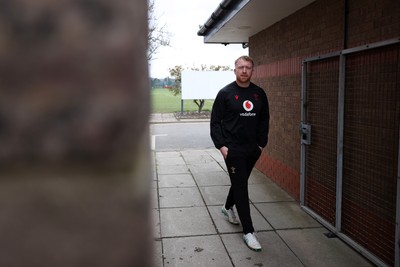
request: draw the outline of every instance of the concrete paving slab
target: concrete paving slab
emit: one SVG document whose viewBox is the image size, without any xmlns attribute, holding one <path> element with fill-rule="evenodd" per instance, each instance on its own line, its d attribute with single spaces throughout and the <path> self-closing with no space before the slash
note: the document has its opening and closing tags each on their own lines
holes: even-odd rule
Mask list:
<svg viewBox="0 0 400 267">
<path fill-rule="evenodd" d="M 324 228 L 316 228 L 314 229 L 303 229 L 281 230 L 277 232 L 285 241 L 291 249 L 304 264 L 306 267 L 318 267 L 322 266 L 327 267 L 368 267 L 373 265 L 339 239 L 337 238 L 327 238 L 323 233 L 329 232 Z"/>
<path fill-rule="evenodd" d="M 182 156 L 188 164 L 196 164 L 207 163 L 215 161 L 208 153 L 202 150 L 188 150 L 186 151 L 182 151 Z"/>
<path fill-rule="evenodd" d="M 160 210 L 161 236 L 164 237 L 195 236 L 198 235 L 205 235 L 216 234 L 216 230 L 206 207 L 193 207 L 189 208 L 174 208 L 162 209 Z"/>
<path fill-rule="evenodd" d="M 228 222 L 225 218 L 221 211 L 222 203 L 221 205 L 215 206 L 207 206 L 218 232 L 219 233 L 241 233 L 242 231 L 242 227 L 239 223 L 239 225 L 234 225 Z"/>
<path fill-rule="evenodd" d="M 181 157 L 159 157 L 161 158 L 157 158 L 156 164 L 159 165 L 184 165 L 186 164 L 183 158 Z"/>
<path fill-rule="evenodd" d="M 216 171 L 212 173 L 206 172 L 199 172 L 193 173 L 193 176 L 198 186 L 203 186 L 224 185 L 230 185 L 230 179 L 227 173 L 226 172 L 221 170 L 222 171 Z"/>
<path fill-rule="evenodd" d="M 219 163 L 221 167 L 224 171 L 228 173 L 226 164 L 224 163 L 226 162 L 221 162 L 223 163 Z"/>
<path fill-rule="evenodd" d="M 151 208 L 155 209 L 159 208 L 159 200 L 158 196 L 157 189 L 151 189 Z"/>
<path fill-rule="evenodd" d="M 159 184 L 159 188 L 178 187 L 191 187 L 196 186 L 196 184 L 191 174 L 170 174 L 166 175 L 159 175 L 158 180 L 159 178 L 158 186 Z"/>
<path fill-rule="evenodd" d="M 163 113 L 161 114 L 163 119 L 166 120 L 176 121 L 176 117 L 175 117 L 174 113 Z"/>
<path fill-rule="evenodd" d="M 152 209 L 152 217 L 153 231 L 153 235 L 155 239 L 157 239 L 161 238 L 161 234 L 160 219 L 160 214 L 158 209 Z"/>
<path fill-rule="evenodd" d="M 162 242 L 160 241 L 154 241 L 153 248 L 154 246 L 153 253 L 154 257 L 153 259 L 154 267 L 163 267 L 163 259 L 162 246 Z"/>
<path fill-rule="evenodd" d="M 213 266 L 218 267 L 231 267 L 233 266 L 229 257 L 223 245 L 219 236 L 213 235 L 214 236 L 194 237 L 189 237 L 165 239 L 163 242 L 164 244 L 164 254 L 165 258 L 164 262 L 164 266 L 183 266 L 181 267 L 194 266 L 209 267 Z"/>
<path fill-rule="evenodd" d="M 240 224 L 238 225 L 234 225 L 228 222 L 225 217 L 221 212 L 222 204 L 217 206 L 207 206 L 210 212 L 212 218 L 217 229 L 219 233 L 229 233 L 242 232 L 242 228 Z M 273 229 L 269 223 L 265 219 L 256 209 L 253 205 L 250 205 L 251 215 L 254 227 L 256 231 L 268 231 Z M 235 210 L 237 217 L 238 215 L 236 208 Z"/>
<path fill-rule="evenodd" d="M 213 257 L 181 253 L 177 250 L 170 250 L 169 261 L 160 261 L 162 254 L 162 246 L 173 240 L 196 237 L 200 240 L 204 240 L 204 247 L 197 245 L 197 252 L 206 250 L 206 246 L 214 246 L 215 242 L 222 239 L 225 246 L 225 256 L 218 255 L 218 259 L 226 257 L 230 259 L 227 266 L 328 266 L 356 266 L 373 266 L 359 254 L 340 240 L 335 238 L 335 243 L 321 234 L 329 232 L 317 222 L 302 211 L 297 203 L 277 185 L 257 170 L 253 171 L 249 181 L 252 219 L 259 239 L 263 247 L 263 251 L 259 253 L 254 252 L 247 248 L 242 239 L 242 227 L 231 225 L 221 216 L 220 209 L 226 198 L 230 183 L 224 184 L 218 184 L 227 178 L 226 168 L 218 149 L 207 149 L 198 151 L 194 150 L 156 152 L 152 155 L 161 158 L 183 158 L 185 165 L 180 161 L 178 165 L 169 159 L 158 165 L 153 162 L 152 191 L 153 223 L 156 253 L 155 266 L 213 266 L 208 260 Z M 192 197 L 190 190 L 181 195 L 177 189 L 197 188 L 203 202 L 207 206 L 177 207 Z M 205 165 L 210 164 L 207 154 L 220 169 L 214 173 L 205 167 L 194 168 L 192 173 L 187 165 L 204 165 L 193 162 L 187 162 L 183 155 L 187 155 L 189 161 L 197 159 L 201 160 Z M 157 208 L 157 192 L 165 193 L 164 189 L 176 189 L 168 192 L 171 196 L 170 208 Z M 188 264 L 186 257 L 197 257 Z M 176 248 L 188 248 L 188 245 L 176 246 Z M 225 266 L 222 262 L 215 266 Z M 198 241 L 187 241 L 192 244 Z"/>
<path fill-rule="evenodd" d="M 149 117 L 149 122 L 152 123 L 169 123 L 176 122 L 178 121 L 175 116 L 174 113 L 152 113 Z"/>
<path fill-rule="evenodd" d="M 216 161 L 220 163 L 225 164 L 223 157 L 219 150 L 215 149 L 209 149 L 211 150 L 206 150 L 207 153 Z"/>
<path fill-rule="evenodd" d="M 161 113 L 151 113 L 149 117 L 149 121 L 152 122 L 156 122 L 161 121 Z"/>
<path fill-rule="evenodd" d="M 272 231 L 267 232 L 262 232 L 256 233 L 258 239 L 262 247 L 262 251 L 256 252 L 249 249 L 244 242 L 242 234 L 223 234 L 221 237 L 235 266 L 246 267 L 262 266 L 275 267 L 281 267 L 285 266 L 290 267 L 304 267 L 304 266 L 276 233 Z"/>
<path fill-rule="evenodd" d="M 165 151 L 161 152 L 157 152 L 155 153 L 156 157 L 156 160 L 162 158 L 168 158 L 181 157 L 181 152 L 179 151 Z"/>
<path fill-rule="evenodd" d="M 202 195 L 207 206 L 210 205 L 221 205 L 225 203 L 227 194 L 228 194 L 230 186 L 205 186 L 203 187 L 199 187 L 199 189 Z"/>
<path fill-rule="evenodd" d="M 263 216 L 256 208 L 253 204 L 250 204 L 251 218 L 252 216 L 253 226 L 256 232 L 257 231 L 268 231 L 273 230 L 273 228 L 269 223 Z"/>
<path fill-rule="evenodd" d="M 160 208 L 177 207 L 188 207 L 205 206 L 203 200 L 197 187 L 186 187 L 184 188 L 160 188 L 159 190 Z"/>
<path fill-rule="evenodd" d="M 189 164 L 187 165 L 192 173 L 205 172 L 209 172 L 207 173 L 214 172 L 223 171 L 222 167 L 217 163 L 214 161 L 211 162 L 199 164 Z"/>
<path fill-rule="evenodd" d="M 249 184 L 266 184 L 271 183 L 273 182 L 262 173 L 259 170 L 255 169 L 254 168 L 249 178 L 248 183 Z"/>
<path fill-rule="evenodd" d="M 265 202 L 288 201 L 292 201 L 294 200 L 289 194 L 284 191 L 278 186 L 276 184 L 270 183 L 266 183 L 268 184 L 251 184 L 248 186 L 249 190 L 249 196 L 250 200 L 254 203 Z"/>
<path fill-rule="evenodd" d="M 297 202 L 278 202 L 274 203 L 266 203 L 254 204 L 261 213 L 275 229 L 305 228 L 323 227 L 322 225 L 302 210 Z"/>
<path fill-rule="evenodd" d="M 166 174 L 181 174 L 190 173 L 189 168 L 185 165 L 157 165 L 157 172 L 159 175 Z"/>
<path fill-rule="evenodd" d="M 157 189 L 158 187 L 158 181 L 157 180 L 153 180 L 151 183 L 151 189 Z"/>
</svg>

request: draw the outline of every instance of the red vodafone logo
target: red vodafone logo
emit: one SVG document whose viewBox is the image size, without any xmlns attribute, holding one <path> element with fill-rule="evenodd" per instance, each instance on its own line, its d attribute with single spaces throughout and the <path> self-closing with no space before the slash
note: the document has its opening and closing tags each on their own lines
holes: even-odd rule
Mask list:
<svg viewBox="0 0 400 267">
<path fill-rule="evenodd" d="M 243 108 L 248 112 L 252 110 L 254 106 L 252 102 L 248 100 L 245 100 L 243 103 Z"/>
</svg>

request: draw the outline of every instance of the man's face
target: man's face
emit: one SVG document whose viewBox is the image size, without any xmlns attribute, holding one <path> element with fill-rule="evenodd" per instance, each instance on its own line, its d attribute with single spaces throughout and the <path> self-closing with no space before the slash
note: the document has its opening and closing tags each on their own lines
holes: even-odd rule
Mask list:
<svg viewBox="0 0 400 267">
<path fill-rule="evenodd" d="M 235 66 L 234 72 L 236 76 L 236 80 L 239 82 L 244 83 L 246 83 L 250 81 L 252 75 L 253 67 L 252 63 L 250 61 L 246 61 L 241 59 L 242 60 L 238 60 Z"/>
</svg>

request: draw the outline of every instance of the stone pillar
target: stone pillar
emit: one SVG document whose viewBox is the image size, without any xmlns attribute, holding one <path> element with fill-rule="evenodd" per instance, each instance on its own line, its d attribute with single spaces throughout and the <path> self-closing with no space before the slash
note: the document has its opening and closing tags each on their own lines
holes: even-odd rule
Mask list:
<svg viewBox="0 0 400 267">
<path fill-rule="evenodd" d="M 151 164 L 149 146 L 148 120 L 150 107 L 146 50 L 147 46 L 147 0 L 0 0 L 0 266 L 85 267 L 152 266 L 152 241 L 150 203 Z"/>
</svg>

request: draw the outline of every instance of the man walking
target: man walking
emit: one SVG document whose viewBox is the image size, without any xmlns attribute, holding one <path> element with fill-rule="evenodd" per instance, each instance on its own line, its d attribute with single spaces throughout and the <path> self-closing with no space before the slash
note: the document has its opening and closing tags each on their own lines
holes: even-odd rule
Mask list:
<svg viewBox="0 0 400 267">
<path fill-rule="evenodd" d="M 224 158 L 230 176 L 231 186 L 226 201 L 221 210 L 231 224 L 239 224 L 232 206 L 236 207 L 243 230 L 243 238 L 247 246 L 251 249 L 257 251 L 261 251 L 261 246 L 254 233 L 253 223 L 251 218 L 248 191 L 248 180 L 252 170 L 261 153 L 262 149 L 267 145 L 269 128 L 269 109 L 268 100 L 264 90 L 250 81 L 253 72 L 254 62 L 249 56 L 241 56 L 235 62 L 235 67 L 234 72 L 237 79 L 220 90 L 217 95 L 212 108 L 210 127 L 211 137 L 216 148 L 219 149 Z"/>
</svg>

